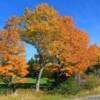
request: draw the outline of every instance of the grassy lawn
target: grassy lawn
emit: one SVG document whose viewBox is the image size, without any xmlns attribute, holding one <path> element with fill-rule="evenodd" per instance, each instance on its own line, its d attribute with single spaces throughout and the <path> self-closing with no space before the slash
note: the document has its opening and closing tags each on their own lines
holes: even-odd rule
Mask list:
<svg viewBox="0 0 100 100">
<path fill-rule="evenodd" d="M 36 84 L 36 79 L 32 78 L 22 78 L 25 79 L 25 83 Z M 47 78 L 42 78 L 40 82 L 42 84 L 47 84 Z M 0 78 L 0 84 L 4 84 L 2 80 Z"/>
<path fill-rule="evenodd" d="M 65 94 L 67 95 L 53 94 L 48 94 L 45 92 L 41 91 L 38 93 L 36 93 L 34 88 L 31 88 L 27 87 L 27 83 L 30 87 L 31 84 L 35 84 L 36 83 L 36 79 L 28 78 L 26 78 L 26 81 L 24 86 L 18 88 L 16 92 L 16 95 L 12 94 L 5 96 L 5 94 L 3 93 L 0 94 L 0 100 L 78 100 L 79 97 L 81 97 L 93 95 L 100 95 L 100 87 L 93 89 L 95 90 L 90 91 L 84 90 L 79 93 L 75 95 L 71 95 Z M 41 85 L 44 84 L 48 84 L 46 77 L 45 79 L 44 77 L 41 81 Z M 2 91 L 3 87 L 4 89 L 3 84 L 4 84 L 0 79 L 0 84 L 1 88 L 0 86 L 0 91 Z M 6 87 L 5 88 L 6 90 Z"/>
<path fill-rule="evenodd" d="M 34 83 L 35 84 L 36 83 L 36 79 L 32 78 L 26 78 L 26 82 L 24 83 Z M 42 78 L 40 82 L 42 84 L 47 84 L 47 79 L 46 78 Z"/>
</svg>

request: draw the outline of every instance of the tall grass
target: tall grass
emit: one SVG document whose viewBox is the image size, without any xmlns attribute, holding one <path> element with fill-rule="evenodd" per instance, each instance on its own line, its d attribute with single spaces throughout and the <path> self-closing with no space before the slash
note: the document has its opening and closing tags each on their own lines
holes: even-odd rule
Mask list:
<svg viewBox="0 0 100 100">
<path fill-rule="evenodd" d="M 38 93 L 37 94 L 34 90 L 30 89 L 22 89 L 24 90 L 20 89 L 22 90 L 18 89 L 16 93 L 17 94 L 13 94 L 7 95 L 7 96 L 2 94 L 1 96 L 0 94 L 0 100 L 69 100 L 70 99 L 70 95 L 69 97 L 57 94 L 53 95 L 48 94 L 41 91 Z"/>
</svg>

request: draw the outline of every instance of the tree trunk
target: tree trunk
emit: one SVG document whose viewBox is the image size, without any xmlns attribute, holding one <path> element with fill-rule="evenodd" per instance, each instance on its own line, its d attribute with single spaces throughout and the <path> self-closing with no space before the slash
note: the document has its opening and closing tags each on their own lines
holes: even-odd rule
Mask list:
<svg viewBox="0 0 100 100">
<path fill-rule="evenodd" d="M 80 85 L 81 79 L 81 75 L 79 73 L 75 75 L 75 79 Z"/>
<path fill-rule="evenodd" d="M 7 90 L 5 95 L 11 94 L 13 94 L 11 93 L 16 94 L 16 84 L 13 84 L 12 82 L 12 78 L 7 78 L 4 80 L 3 81 L 7 86 Z"/>
<path fill-rule="evenodd" d="M 8 86 L 10 90 L 9 91 L 10 94 L 16 94 L 16 84 L 10 83 Z"/>
<path fill-rule="evenodd" d="M 44 68 L 44 66 L 41 66 L 41 68 L 39 72 L 36 84 L 36 92 L 39 92 L 40 88 L 40 80 L 42 76 Z"/>
<path fill-rule="evenodd" d="M 16 84 L 13 84 L 11 85 L 12 93 L 16 94 Z"/>
</svg>

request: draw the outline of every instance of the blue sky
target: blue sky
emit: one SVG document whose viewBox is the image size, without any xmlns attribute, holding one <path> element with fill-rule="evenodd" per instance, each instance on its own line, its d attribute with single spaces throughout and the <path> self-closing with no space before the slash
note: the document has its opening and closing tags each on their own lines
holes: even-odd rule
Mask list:
<svg viewBox="0 0 100 100">
<path fill-rule="evenodd" d="M 25 7 L 30 7 L 28 8 L 32 9 L 36 6 L 41 3 L 46 3 L 57 10 L 58 11 L 60 15 L 67 16 L 72 16 L 74 22 L 77 28 L 78 28 L 84 31 L 89 35 L 90 39 L 90 43 L 92 44 L 96 43 L 94 44 L 100 45 L 100 0 L 1 0 L 0 3 L 0 29 L 2 29 L 4 25 L 6 20 L 12 16 L 17 15 L 15 16 L 20 16 L 23 12 Z M 36 54 L 36 50 L 31 46 L 27 44 L 25 44 L 27 60 L 28 60 L 32 57 L 35 52 Z"/>
</svg>

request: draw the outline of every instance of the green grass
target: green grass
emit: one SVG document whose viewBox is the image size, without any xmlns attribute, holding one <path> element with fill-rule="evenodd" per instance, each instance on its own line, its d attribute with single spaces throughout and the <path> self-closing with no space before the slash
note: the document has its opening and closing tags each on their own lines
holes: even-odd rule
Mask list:
<svg viewBox="0 0 100 100">
<path fill-rule="evenodd" d="M 24 83 L 34 83 L 35 84 L 36 83 L 36 79 L 32 78 L 26 78 L 26 82 Z M 47 79 L 46 78 L 42 78 L 40 82 L 42 84 L 47 84 Z"/>
<path fill-rule="evenodd" d="M 36 83 L 36 79 L 34 78 L 23 78 L 25 79 L 25 83 L 30 83 L 33 84 L 31 83 L 35 84 Z M 41 84 L 47 84 L 47 78 L 42 78 L 40 81 Z M 4 84 L 4 83 L 0 78 L 0 84 Z"/>
<path fill-rule="evenodd" d="M 0 84 L 4 84 L 4 83 L 0 78 Z"/>
</svg>

